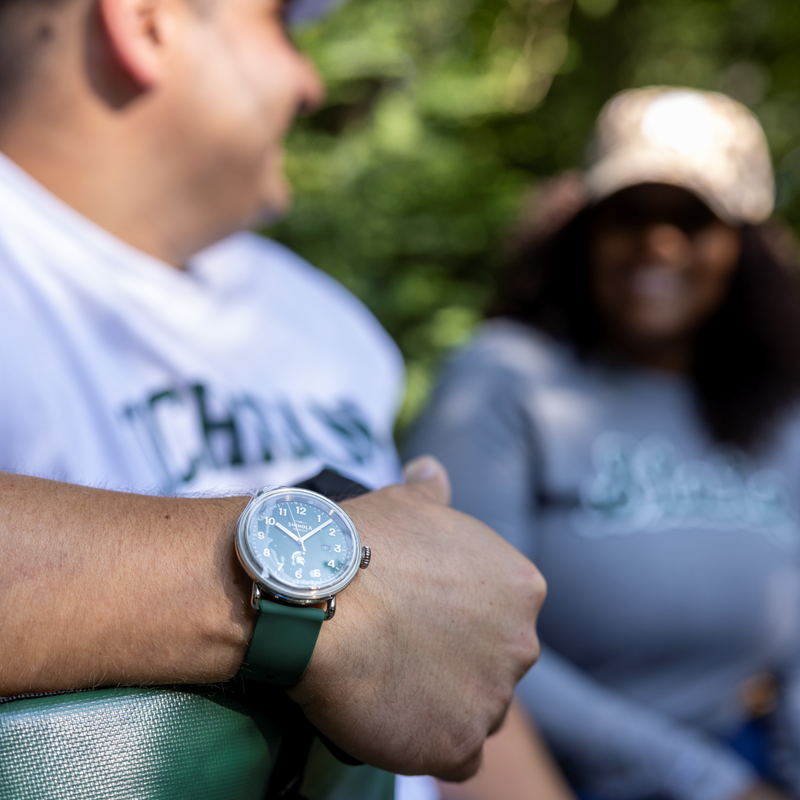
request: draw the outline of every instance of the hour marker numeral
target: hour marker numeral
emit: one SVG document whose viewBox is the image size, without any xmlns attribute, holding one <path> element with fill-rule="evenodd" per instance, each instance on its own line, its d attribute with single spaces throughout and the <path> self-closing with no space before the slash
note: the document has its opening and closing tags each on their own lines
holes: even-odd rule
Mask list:
<svg viewBox="0 0 800 800">
<path fill-rule="evenodd" d="M 321 577 L 321 572 L 319 569 L 315 569 L 310 572 L 310 576 L 313 578 L 317 578 Z"/>
<path fill-rule="evenodd" d="M 302 579 L 303 575 L 303 573 L 302 569 L 298 569 L 295 573 L 295 577 L 298 579 Z"/>
<path fill-rule="evenodd" d="M 307 508 L 303 506 L 296 506 L 296 513 L 301 516 L 305 516 L 307 512 Z"/>
<path fill-rule="evenodd" d="M 342 546 L 338 544 L 334 546 L 334 552 L 339 553 L 343 552 L 342 551 Z"/>
<path fill-rule="evenodd" d="M 330 568 L 335 568 L 335 561 L 331 560 L 332 561 L 327 562 L 327 566 L 332 567 Z"/>
<path fill-rule="evenodd" d="M 278 512 L 280 516 L 287 516 L 287 509 L 284 507 L 278 507 Z"/>
<path fill-rule="evenodd" d="M 265 548 L 263 552 L 263 555 L 266 557 L 270 557 L 271 553 L 269 548 Z"/>
</svg>

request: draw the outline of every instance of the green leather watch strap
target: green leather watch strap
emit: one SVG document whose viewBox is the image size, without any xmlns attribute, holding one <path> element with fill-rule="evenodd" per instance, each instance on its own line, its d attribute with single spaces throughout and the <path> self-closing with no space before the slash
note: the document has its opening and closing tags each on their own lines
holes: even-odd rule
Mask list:
<svg viewBox="0 0 800 800">
<path fill-rule="evenodd" d="M 262 599 L 259 604 L 260 609 L 246 658 L 239 674 L 248 679 L 267 682 L 290 687 L 300 681 L 311 659 L 325 615 L 324 609 L 285 605 Z"/>
</svg>

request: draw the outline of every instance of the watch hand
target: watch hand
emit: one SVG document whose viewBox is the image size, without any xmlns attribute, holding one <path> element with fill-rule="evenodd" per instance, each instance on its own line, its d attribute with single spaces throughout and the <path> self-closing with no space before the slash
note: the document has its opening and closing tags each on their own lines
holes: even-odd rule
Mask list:
<svg viewBox="0 0 800 800">
<path fill-rule="evenodd" d="M 299 541 L 302 543 L 303 542 L 318 532 L 323 528 L 331 523 L 331 520 L 328 520 L 320 525 L 316 528 L 312 530 L 308 533 L 301 537 Z"/>
<path fill-rule="evenodd" d="M 276 522 L 275 525 L 282 531 L 299 544 L 303 545 L 303 540 L 295 534 L 290 531 L 280 523 Z"/>
</svg>

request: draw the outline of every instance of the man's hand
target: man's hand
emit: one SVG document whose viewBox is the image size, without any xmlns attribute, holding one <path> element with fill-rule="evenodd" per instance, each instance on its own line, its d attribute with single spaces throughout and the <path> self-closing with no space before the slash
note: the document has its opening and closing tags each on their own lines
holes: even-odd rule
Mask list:
<svg viewBox="0 0 800 800">
<path fill-rule="evenodd" d="M 325 623 L 306 677 L 288 692 L 324 734 L 351 755 L 387 770 L 409 774 L 430 774 L 449 780 L 465 779 L 478 770 L 485 738 L 500 726 L 517 682 L 536 660 L 540 651 L 534 625 L 546 592 L 544 580 L 533 564 L 480 522 L 449 508 L 449 487 L 445 470 L 432 458 L 422 458 L 408 466 L 406 486 L 392 486 L 343 504 L 374 554 L 371 563 L 338 598 L 336 617 Z"/>
</svg>

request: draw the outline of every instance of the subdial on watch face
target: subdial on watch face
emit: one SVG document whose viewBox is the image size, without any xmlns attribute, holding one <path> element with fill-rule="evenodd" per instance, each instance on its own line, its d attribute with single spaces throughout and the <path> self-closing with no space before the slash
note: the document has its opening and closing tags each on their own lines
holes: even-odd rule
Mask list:
<svg viewBox="0 0 800 800">
<path fill-rule="evenodd" d="M 276 502 L 265 505 L 252 520 L 248 534 L 250 547 L 262 567 L 277 579 L 292 586 L 315 589 L 334 583 L 352 559 L 350 538 L 330 511 L 307 502 L 280 498 Z"/>
</svg>

